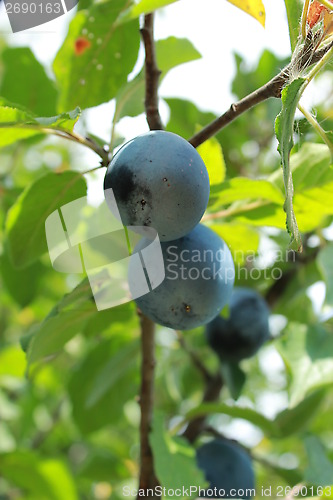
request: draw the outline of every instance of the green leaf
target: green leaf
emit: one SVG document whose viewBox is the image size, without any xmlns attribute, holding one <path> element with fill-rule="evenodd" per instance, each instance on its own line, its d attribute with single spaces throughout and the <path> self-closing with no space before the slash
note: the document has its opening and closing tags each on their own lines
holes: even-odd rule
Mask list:
<svg viewBox="0 0 333 500">
<path fill-rule="evenodd" d="M 309 483 L 320 486 L 328 486 L 332 484 L 333 472 L 333 464 L 328 458 L 326 454 L 323 446 L 319 440 L 316 436 L 309 436 L 305 438 L 304 442 L 308 456 L 309 463 L 309 467 L 305 471 L 305 478 Z"/>
<path fill-rule="evenodd" d="M 290 407 L 292 408 L 299 404 L 310 392 L 326 387 L 333 383 L 333 365 L 332 361 L 333 353 L 333 338 L 321 325 L 304 325 L 297 323 L 291 323 L 287 326 L 284 337 L 275 343 L 286 365 L 287 369 L 291 376 L 291 380 L 289 389 L 290 397 Z"/>
<path fill-rule="evenodd" d="M 42 128 L 59 129 L 69 132 L 73 130 L 74 126 L 80 117 L 81 111 L 79 107 L 77 107 L 73 110 L 68 112 L 61 113 L 61 114 L 49 117 L 35 117 L 34 121 L 35 121 L 37 125 L 41 126 Z"/>
<path fill-rule="evenodd" d="M 195 449 L 181 438 L 171 438 L 164 428 L 164 416 L 156 411 L 153 420 L 152 429 L 149 438 L 153 453 L 156 474 L 161 484 L 166 488 L 171 488 L 174 490 L 180 488 L 183 492 L 183 488 L 188 489 L 196 487 L 206 487 L 206 482 L 202 471 L 197 468 Z M 188 498 L 195 498 L 199 495 L 194 491 L 191 496 L 189 491 Z"/>
<path fill-rule="evenodd" d="M 30 121 L 32 119 L 32 115 L 29 113 L 18 109 L 1 100 L 0 101 L 0 127 L 1 131 L 0 136 L 0 148 L 14 143 L 19 140 L 28 138 L 34 135 L 36 135 L 36 131 L 27 129 L 17 129 L 13 128 L 13 124 L 25 123 Z M 9 126 L 6 124 L 10 124 Z"/>
<path fill-rule="evenodd" d="M 190 420 L 199 416 L 204 416 L 214 414 L 222 414 L 237 418 L 244 419 L 260 428 L 267 436 L 278 437 L 280 436 L 279 430 L 273 421 L 267 418 L 263 415 L 250 408 L 236 406 L 232 406 L 222 403 L 205 403 L 189 411 L 186 415 L 186 419 Z"/>
<path fill-rule="evenodd" d="M 4 285 L 14 300 L 22 307 L 24 307 L 32 301 L 36 295 L 41 275 L 43 274 L 44 268 L 39 262 L 35 262 L 30 266 L 22 270 L 17 270 L 13 265 L 7 253 L 3 253 L 0 257 L 0 270 Z"/>
<path fill-rule="evenodd" d="M 67 132 L 72 131 L 81 113 L 78 107 L 75 110 L 50 117 L 37 117 L 22 109 L 17 108 L 12 104 L 6 101 L 0 100 L 0 147 L 4 147 L 23 139 L 49 132 L 47 129 L 55 129 Z"/>
<path fill-rule="evenodd" d="M 222 149 L 220 144 L 217 139 L 214 137 L 205 142 L 197 148 L 197 150 L 204 162 L 208 171 L 210 181 L 210 185 L 218 184 L 224 181 L 226 172 L 226 168 L 223 155 Z"/>
<path fill-rule="evenodd" d="M 36 260 L 47 251 L 47 246 L 45 232 L 45 222 L 48 216 L 63 205 L 86 195 L 86 183 L 82 175 L 75 172 L 65 172 L 60 174 L 50 173 L 40 178 L 24 190 L 8 213 L 6 221 L 6 233 L 8 244 L 8 249 L 14 265 L 19 268 L 27 266 Z"/>
<path fill-rule="evenodd" d="M 329 244 L 321 250 L 317 258 L 317 262 L 326 286 L 325 304 L 330 305 L 328 306 L 333 306 L 333 244 Z"/>
<path fill-rule="evenodd" d="M 266 180 L 258 180 L 241 177 L 236 177 L 217 185 L 211 187 L 209 211 L 214 211 L 225 205 L 228 205 L 236 201 L 247 200 L 247 201 L 254 200 L 258 202 L 261 200 L 267 200 L 280 205 L 283 203 L 283 196 L 281 192 L 273 183 Z"/>
<path fill-rule="evenodd" d="M 221 370 L 225 381 L 231 395 L 234 400 L 237 400 L 241 394 L 243 388 L 246 380 L 245 374 L 237 363 L 227 362 L 223 362 L 221 366 Z"/>
<path fill-rule="evenodd" d="M 123 20 L 126 21 L 129 19 L 133 19 L 138 17 L 143 14 L 147 14 L 152 12 L 158 9 L 166 6 L 170 4 L 174 3 L 179 0 L 141 0 L 135 4 L 129 9 L 125 13 L 122 17 Z"/>
<path fill-rule="evenodd" d="M 66 497 L 66 500 L 78 500 L 78 496 L 73 478 L 72 478 L 66 465 L 61 461 L 57 459 L 41 459 L 31 452 L 25 452 L 21 451 L 2 455 L 0 455 L 0 471 L 1 475 L 18 487 L 21 488 L 30 494 L 29 498 L 36 500 L 62 500 Z"/>
<path fill-rule="evenodd" d="M 331 201 L 333 194 L 333 169 L 332 169 L 330 152 L 327 146 L 322 144 L 308 143 L 304 143 L 297 153 L 292 154 L 290 160 L 290 164 L 295 192 L 294 201 L 294 209 L 297 216 L 298 225 L 301 231 L 308 232 L 321 226 L 325 217 L 329 215 L 333 214 L 333 207 Z M 283 187 L 283 176 L 282 171 L 277 171 L 269 178 L 275 185 L 282 189 Z"/>
<path fill-rule="evenodd" d="M 78 333 L 84 330 L 89 319 L 96 317 L 98 313 L 92 294 L 90 285 L 88 279 L 84 279 L 80 284 L 69 293 L 64 296 L 61 300 L 52 310 L 41 324 L 32 328 L 28 334 L 21 338 L 21 343 L 23 348 L 28 354 L 28 363 L 30 364 L 46 357 L 54 355 L 58 353 L 68 341 Z"/>
<path fill-rule="evenodd" d="M 26 364 L 26 360 L 24 354 L 18 345 L 11 344 L 2 349 L 0 353 L 0 378 L 10 376 L 20 378 L 24 376 Z"/>
<path fill-rule="evenodd" d="M 289 28 L 290 40 L 291 47 L 292 51 L 295 49 L 299 33 L 302 11 L 303 4 L 302 0 L 284 0 L 285 5 L 287 14 Z"/>
<path fill-rule="evenodd" d="M 294 192 L 292 176 L 290 165 L 290 153 L 293 146 L 293 129 L 295 113 L 298 102 L 304 89 L 305 78 L 298 78 L 290 84 L 283 88 L 281 96 L 282 104 L 282 109 L 276 119 L 275 126 L 275 132 L 279 143 L 278 150 L 281 156 L 286 197 L 284 205 L 284 209 L 286 213 L 286 226 L 291 238 L 290 244 L 291 248 L 298 251 L 302 251 L 302 243 L 297 224 L 293 206 L 293 196 Z"/>
<path fill-rule="evenodd" d="M 220 235 L 227 244 L 231 251 L 235 263 L 243 264 L 249 254 L 251 257 L 257 253 L 259 245 L 259 233 L 248 225 L 236 222 L 214 225 L 210 226 L 216 233 Z"/>
<path fill-rule="evenodd" d="M 307 427 L 309 423 L 320 409 L 320 405 L 324 398 L 326 393 L 325 390 L 320 390 L 312 393 L 293 408 L 284 410 L 277 415 L 275 419 L 275 422 L 281 432 L 281 436 L 286 437 L 298 432 L 300 432 Z"/>
<path fill-rule="evenodd" d="M 170 118 L 168 123 L 166 129 L 179 135 L 190 138 L 195 132 L 198 125 L 204 126 L 218 117 L 210 112 L 204 112 L 198 109 L 194 103 L 186 100 L 175 98 L 166 98 L 165 101 L 170 109 Z"/>
<path fill-rule="evenodd" d="M 93 405 L 87 406 L 87 401 L 91 396 L 93 387 L 97 379 L 106 366 L 110 366 L 112 359 L 121 351 L 128 348 L 135 338 L 133 333 L 133 329 L 129 329 L 129 334 L 125 333 L 124 326 L 123 322 L 121 331 L 113 334 L 109 340 L 99 341 L 98 345 L 90 351 L 73 372 L 69 385 L 69 394 L 71 399 L 73 410 L 73 417 L 81 432 L 86 433 L 91 433 L 105 426 L 115 425 L 124 419 L 123 406 L 129 400 L 133 401 L 137 393 L 139 383 L 138 376 L 139 372 L 138 367 L 138 357 L 133 358 L 127 363 L 125 369 L 119 375 L 116 382 L 109 387 L 107 392 Z"/>
<path fill-rule="evenodd" d="M 132 359 L 139 353 L 140 347 L 138 340 L 134 340 L 114 355 L 110 361 L 103 366 L 92 382 L 92 386 L 89 392 L 86 403 L 88 409 L 97 404 L 117 383 L 120 378 L 124 376 Z"/>
<path fill-rule="evenodd" d="M 172 36 L 156 41 L 156 55 L 158 67 L 162 73 L 162 80 L 170 70 L 185 63 L 200 59 L 202 56 L 189 40 L 185 38 L 179 38 Z"/>
<path fill-rule="evenodd" d="M 92 302 L 85 307 L 81 307 L 71 311 L 64 312 L 60 315 L 48 318 L 38 327 L 34 328 L 31 332 L 33 336 L 29 344 L 28 353 L 28 365 L 47 357 L 58 354 L 62 349 L 65 344 L 77 334 L 82 332 L 87 320 L 96 314 L 96 307 Z"/>
<path fill-rule="evenodd" d="M 0 94 L 9 101 L 22 105 L 37 115 L 51 115 L 56 113 L 57 90 L 53 81 L 48 78 L 43 66 L 39 63 L 30 49 L 25 47 L 8 48 L 2 51 L 3 76 L 0 88 Z"/>
<path fill-rule="evenodd" d="M 126 0 L 114 0 L 107 2 L 93 5 L 89 10 L 80 10 L 71 22 L 67 36 L 54 61 L 54 70 L 61 91 L 59 105 L 61 111 L 78 106 L 85 108 L 95 106 L 108 101 L 115 97 L 121 87 L 127 80 L 127 76 L 132 70 L 137 58 L 140 41 L 138 21 L 133 21 L 123 24 L 119 24 L 118 17 L 127 4 Z M 82 41 L 87 44 L 83 50 L 76 49 Z"/>
<path fill-rule="evenodd" d="M 155 46 L 157 60 L 159 69 L 161 72 L 160 83 L 169 71 L 173 68 L 177 66 L 200 58 L 201 56 L 189 40 L 172 37 L 165 39 L 156 41 Z M 116 101 L 116 108 L 113 120 L 115 125 L 123 116 L 129 116 L 134 117 L 144 112 L 144 105 L 145 83 L 144 71 L 142 70 L 133 80 L 125 84 L 118 93 Z"/>
</svg>

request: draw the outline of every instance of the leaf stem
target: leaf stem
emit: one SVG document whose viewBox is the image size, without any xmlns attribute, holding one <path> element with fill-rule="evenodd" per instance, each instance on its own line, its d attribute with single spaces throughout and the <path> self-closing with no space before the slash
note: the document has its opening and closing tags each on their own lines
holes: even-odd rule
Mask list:
<svg viewBox="0 0 333 500">
<path fill-rule="evenodd" d="M 305 40 L 306 36 L 306 28 L 307 18 L 310 2 L 310 0 L 305 0 L 302 13 L 301 24 L 301 29 L 302 39 Z"/>
<path fill-rule="evenodd" d="M 20 128 L 34 130 L 43 134 L 54 135 L 61 138 L 86 146 L 92 150 L 101 157 L 102 162 L 102 166 L 108 166 L 108 152 L 93 140 L 89 138 L 83 136 L 73 131 L 69 131 L 61 128 L 43 127 L 37 124 L 31 123 L 5 122 L 0 123 L 0 128 Z"/>
</svg>

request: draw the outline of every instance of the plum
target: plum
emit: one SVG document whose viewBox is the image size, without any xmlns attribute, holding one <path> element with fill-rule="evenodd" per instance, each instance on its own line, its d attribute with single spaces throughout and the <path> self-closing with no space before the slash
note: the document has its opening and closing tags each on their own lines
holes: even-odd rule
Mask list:
<svg viewBox="0 0 333 500">
<path fill-rule="evenodd" d="M 209 489 L 213 491 L 216 487 L 216 494 L 212 495 L 207 493 L 207 497 L 212 498 L 239 498 L 243 499 L 250 498 L 255 496 L 254 491 L 255 486 L 254 473 L 251 459 L 247 452 L 240 447 L 239 445 L 225 439 L 217 438 L 203 445 L 197 449 L 197 463 L 200 469 L 204 472 L 206 480 L 209 482 Z"/>
<path fill-rule="evenodd" d="M 207 323 L 213 319 L 229 300 L 233 287 L 235 271 L 231 254 L 227 245 L 218 235 L 206 226 L 199 224 L 187 235 L 173 241 L 161 243 L 165 269 L 165 280 L 154 289 L 154 272 L 147 267 L 147 273 L 150 278 L 152 291 L 136 299 L 136 303 L 143 313 L 157 323 L 170 328 L 182 330 L 194 328 Z M 129 281 L 130 289 L 134 290 L 137 278 L 135 275 L 134 268 L 129 265 Z M 135 248 L 135 252 L 142 250 L 151 242 L 144 237 Z"/>
<path fill-rule="evenodd" d="M 259 349 L 269 336 L 269 308 L 264 298 L 255 291 L 249 288 L 235 287 L 231 296 L 229 305 L 230 311 L 228 319 L 218 316 L 206 326 L 206 332 L 208 343 L 219 356 L 221 360 L 238 362 L 243 359 L 253 356 Z"/>
<path fill-rule="evenodd" d="M 127 226 L 146 226 L 154 228 L 158 233 L 161 241 L 170 241 L 183 236 L 193 229 L 200 220 L 207 206 L 209 195 L 209 178 L 207 170 L 203 161 L 193 146 L 181 137 L 173 133 L 158 130 L 150 132 L 135 138 L 127 143 L 118 151 L 109 164 L 104 181 L 105 198 L 108 203 L 107 192 L 112 188 L 123 224 Z"/>
</svg>

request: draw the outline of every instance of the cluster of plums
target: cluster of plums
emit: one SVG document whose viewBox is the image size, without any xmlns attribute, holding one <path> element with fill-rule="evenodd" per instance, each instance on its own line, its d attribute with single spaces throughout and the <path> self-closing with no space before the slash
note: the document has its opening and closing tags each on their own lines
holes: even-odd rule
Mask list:
<svg viewBox="0 0 333 500">
<path fill-rule="evenodd" d="M 136 303 L 143 313 L 158 324 L 179 330 L 184 330 L 206 325 L 206 336 L 208 343 L 222 361 L 236 363 L 255 354 L 269 336 L 269 310 L 265 301 L 256 291 L 246 288 L 234 287 L 234 263 L 226 243 L 213 231 L 199 222 L 207 206 L 209 194 L 209 178 L 205 165 L 197 152 L 186 140 L 172 133 L 161 131 L 154 131 L 134 139 L 123 146 L 112 159 L 107 171 L 104 184 L 105 193 L 112 188 L 122 222 L 126 226 L 140 226 L 147 229 L 147 235 L 135 246 L 135 252 L 139 252 L 151 244 L 149 228 L 154 228 L 159 236 L 165 267 L 165 280 L 158 286 L 154 287 L 154 272 L 146 268 L 151 284 L 151 291 L 136 299 Z M 237 490 L 237 498 L 248 498 L 248 491 L 254 488 L 254 475 L 250 457 L 240 446 L 223 439 L 215 439 L 197 448 L 197 464 L 203 471 L 209 484 L 210 498 L 235 497 L 233 490 Z M 229 307 L 229 315 L 226 319 L 219 314 L 227 303 Z M 129 277 L 130 286 L 135 281 L 136 276 Z"/>
<path fill-rule="evenodd" d="M 160 239 L 165 268 L 165 280 L 158 286 L 154 288 L 154 272 L 147 268 L 152 290 L 148 293 L 136 299 L 136 303 L 143 313 L 159 324 L 179 330 L 191 329 L 208 323 L 220 312 L 229 299 L 233 288 L 235 271 L 233 262 L 228 246 L 216 233 L 199 222 L 208 204 L 209 192 L 209 177 L 204 162 L 194 147 L 178 135 L 164 131 L 151 131 L 128 142 L 118 151 L 111 161 L 106 174 L 104 184 L 105 193 L 112 189 L 122 222 L 126 226 L 134 226 L 148 229 L 146 235 L 135 248 L 136 253 L 149 245 L 150 228 L 155 229 Z M 129 269 L 129 284 L 135 284 L 136 277 Z"/>
<path fill-rule="evenodd" d="M 218 315 L 206 327 L 206 337 L 210 346 L 219 357 L 222 362 L 236 363 L 255 354 L 269 337 L 269 309 L 265 300 L 255 291 L 248 288 L 235 287 L 233 291 L 229 303 L 229 317 L 226 319 Z M 198 448 L 197 453 L 197 465 L 202 469 L 209 484 L 209 498 L 254 498 L 254 473 L 250 456 L 238 444 L 222 439 L 215 439 Z"/>
</svg>

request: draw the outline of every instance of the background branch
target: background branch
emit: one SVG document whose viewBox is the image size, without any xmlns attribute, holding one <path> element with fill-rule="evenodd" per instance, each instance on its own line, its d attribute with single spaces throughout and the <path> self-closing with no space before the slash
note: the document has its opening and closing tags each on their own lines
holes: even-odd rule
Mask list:
<svg viewBox="0 0 333 500">
<path fill-rule="evenodd" d="M 216 402 L 219 398 L 220 394 L 224 384 L 224 382 L 221 374 L 219 370 L 216 374 L 211 376 L 209 380 L 206 381 L 204 393 L 202 400 L 202 403 Z M 205 424 L 206 418 L 205 416 L 199 416 L 190 421 L 186 429 L 182 435 L 191 443 L 193 443 L 201 433 L 203 429 Z"/>
</svg>

